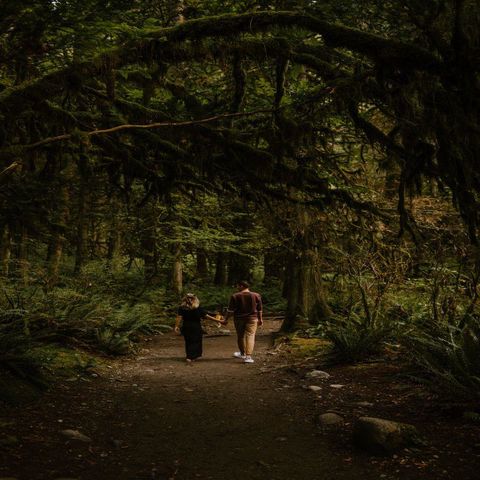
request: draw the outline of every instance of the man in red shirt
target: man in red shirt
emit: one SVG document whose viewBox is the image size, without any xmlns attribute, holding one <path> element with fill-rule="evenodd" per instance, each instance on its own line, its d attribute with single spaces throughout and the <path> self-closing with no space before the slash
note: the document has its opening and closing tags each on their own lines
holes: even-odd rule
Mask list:
<svg viewBox="0 0 480 480">
<path fill-rule="evenodd" d="M 233 315 L 237 338 L 239 351 L 234 353 L 235 358 L 242 358 L 245 363 L 255 363 L 251 356 L 253 352 L 257 327 L 263 325 L 262 312 L 262 300 L 260 294 L 250 291 L 249 284 L 245 281 L 241 281 L 236 284 L 238 292 L 231 296 L 225 320 L 225 325 L 229 318 Z"/>
</svg>

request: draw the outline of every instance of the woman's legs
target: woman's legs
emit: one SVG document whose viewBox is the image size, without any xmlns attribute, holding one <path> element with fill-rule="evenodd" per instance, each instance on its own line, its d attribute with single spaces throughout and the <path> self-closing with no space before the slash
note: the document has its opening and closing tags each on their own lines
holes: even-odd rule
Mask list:
<svg viewBox="0 0 480 480">
<path fill-rule="evenodd" d="M 203 350 L 203 336 L 200 328 L 193 329 L 184 331 L 185 349 L 186 354 L 186 358 L 190 360 L 194 360 L 202 356 Z"/>
</svg>

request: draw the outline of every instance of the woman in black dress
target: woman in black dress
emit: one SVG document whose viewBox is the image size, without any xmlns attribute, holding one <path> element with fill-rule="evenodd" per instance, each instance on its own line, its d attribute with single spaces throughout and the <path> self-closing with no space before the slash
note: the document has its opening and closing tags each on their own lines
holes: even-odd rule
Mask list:
<svg viewBox="0 0 480 480">
<path fill-rule="evenodd" d="M 218 319 L 208 314 L 206 310 L 200 307 L 199 299 L 193 294 L 189 292 L 183 299 L 178 311 L 175 328 L 175 333 L 180 333 L 184 336 L 186 355 L 186 361 L 191 362 L 202 356 L 202 342 L 203 332 L 201 322 L 202 319 L 208 319 L 222 324 L 225 322 L 221 319 Z"/>
</svg>

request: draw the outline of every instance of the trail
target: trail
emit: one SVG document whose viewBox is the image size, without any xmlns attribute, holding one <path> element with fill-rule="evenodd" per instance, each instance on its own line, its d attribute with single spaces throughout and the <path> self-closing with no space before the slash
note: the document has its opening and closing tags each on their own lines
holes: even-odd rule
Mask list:
<svg viewBox="0 0 480 480">
<path fill-rule="evenodd" d="M 276 358 L 266 353 L 271 343 L 270 332 L 278 326 L 271 322 L 257 337 L 255 364 L 247 365 L 231 357 L 235 347 L 235 336 L 207 337 L 204 341 L 204 358 L 190 366 L 183 362 L 183 338 L 168 334 L 146 343 L 139 356 L 113 364 L 100 377 L 88 382 L 67 382 L 45 396 L 44 400 L 24 410 L 17 426 L 23 444 L 0 467 L 0 477 L 12 477 L 18 480 L 45 480 L 66 479 L 89 480 L 187 480 L 198 479 L 230 480 L 361 479 L 398 478 L 381 474 L 371 464 L 368 456 L 356 455 L 352 462 L 347 449 L 338 448 L 315 424 L 315 394 L 302 388 L 292 374 L 274 369 Z M 93 439 L 90 443 L 69 440 L 60 434 L 61 429 L 76 429 Z"/>
</svg>

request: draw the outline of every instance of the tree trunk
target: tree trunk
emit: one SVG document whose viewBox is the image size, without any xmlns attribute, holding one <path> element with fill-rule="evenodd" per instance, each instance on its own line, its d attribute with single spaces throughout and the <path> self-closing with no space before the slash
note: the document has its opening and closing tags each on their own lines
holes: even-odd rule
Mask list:
<svg viewBox="0 0 480 480">
<path fill-rule="evenodd" d="M 20 227 L 18 246 L 18 272 L 22 282 L 25 285 L 27 285 L 29 281 L 28 271 L 29 269 L 28 254 L 28 239 L 29 241 L 28 232 L 26 226 L 22 224 Z"/>
<path fill-rule="evenodd" d="M 77 227 L 76 249 L 75 258 L 74 274 L 79 274 L 85 262 L 86 244 L 88 236 L 87 206 L 88 196 L 88 179 L 82 174 L 79 195 Z"/>
<path fill-rule="evenodd" d="M 295 268 L 295 261 L 291 258 L 292 252 L 286 256 L 286 261 L 284 277 L 282 293 L 282 297 L 287 300 L 289 297 L 291 282 L 295 275 L 294 266 Z"/>
<path fill-rule="evenodd" d="M 121 234 L 120 223 L 118 220 L 118 213 L 121 206 L 118 197 L 113 193 L 110 200 L 110 222 L 108 227 L 109 229 L 107 244 L 107 259 L 108 267 L 113 270 L 116 270 L 117 266 L 117 260 L 120 254 L 121 244 Z"/>
<path fill-rule="evenodd" d="M 281 329 L 284 331 L 290 331 L 301 328 L 306 328 L 310 325 L 315 325 L 328 320 L 331 315 L 331 311 L 326 300 L 322 281 L 320 271 L 318 267 L 318 257 L 315 252 L 310 250 L 310 251 L 301 252 L 300 255 L 291 254 L 290 260 L 291 264 L 288 269 L 291 276 L 286 278 L 287 292 L 287 309 L 286 316 Z"/>
<path fill-rule="evenodd" d="M 328 320 L 332 314 L 325 297 L 320 265 L 320 255 L 315 240 L 315 229 L 310 215 L 305 211 L 299 216 L 299 227 L 288 261 L 287 271 L 289 275 L 286 279 L 287 285 L 287 308 L 286 317 L 281 327 L 282 331 L 290 331 L 300 328 L 305 328 L 309 325 L 315 325 Z"/>
<path fill-rule="evenodd" d="M 142 254 L 144 262 L 144 277 L 147 282 L 150 282 L 158 277 L 158 254 L 156 241 L 157 239 L 157 221 L 155 211 L 155 204 L 153 200 L 150 200 L 142 209 L 143 214 L 142 223 L 141 243 L 142 249 Z"/>
<path fill-rule="evenodd" d="M 287 298 L 287 307 L 285 317 L 280 330 L 287 332 L 295 330 L 298 322 L 297 315 L 298 293 L 298 264 L 296 255 L 292 252 L 288 258 L 286 269 L 287 274 L 285 278 L 283 292 L 284 298 Z"/>
<path fill-rule="evenodd" d="M 198 248 L 196 254 L 196 270 L 197 276 L 201 279 L 206 279 L 208 276 L 208 258 L 206 253 L 204 249 L 200 248 Z"/>
<path fill-rule="evenodd" d="M 219 286 L 223 286 L 227 285 L 228 281 L 228 274 L 226 256 L 223 252 L 218 252 L 216 260 L 216 266 L 215 271 L 214 284 Z"/>
<path fill-rule="evenodd" d="M 247 281 L 251 281 L 253 266 L 253 260 L 249 257 L 244 256 L 233 253 L 231 253 L 229 257 L 228 272 L 229 275 L 228 280 L 232 284 L 239 281 L 243 280 Z"/>
<path fill-rule="evenodd" d="M 1 272 L 2 276 L 7 277 L 9 273 L 10 262 L 11 252 L 11 235 L 9 225 L 5 224 L 2 229 L 1 244 L 0 254 L 1 268 Z"/>
<path fill-rule="evenodd" d="M 172 277 L 172 286 L 173 290 L 177 296 L 181 296 L 183 289 L 183 274 L 182 251 L 181 244 L 176 242 L 175 247 L 173 264 Z"/>
<path fill-rule="evenodd" d="M 69 198 L 67 185 L 63 185 L 59 190 L 57 213 L 55 221 L 56 227 L 49 245 L 47 261 L 48 286 L 52 286 L 58 281 L 60 264 L 64 245 L 66 240 L 65 237 L 66 228 L 69 218 L 69 208 L 68 204 Z"/>
<path fill-rule="evenodd" d="M 283 280 L 285 276 L 284 268 L 284 259 L 280 255 L 270 252 L 266 252 L 264 258 L 264 274 L 266 282 L 273 279 Z"/>
</svg>

